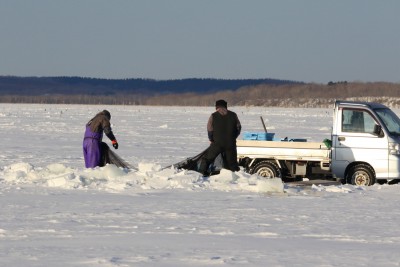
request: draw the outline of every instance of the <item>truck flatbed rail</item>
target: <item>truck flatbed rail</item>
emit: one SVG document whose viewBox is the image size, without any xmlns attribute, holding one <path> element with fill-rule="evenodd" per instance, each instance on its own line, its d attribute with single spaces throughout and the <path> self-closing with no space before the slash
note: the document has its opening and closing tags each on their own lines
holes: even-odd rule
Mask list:
<svg viewBox="0 0 400 267">
<path fill-rule="evenodd" d="M 323 143 L 315 142 L 295 142 L 273 141 L 266 141 L 244 140 L 237 140 L 237 149 L 238 157 L 241 158 L 247 157 L 254 158 L 266 158 L 284 160 L 314 161 L 324 161 L 329 160 L 330 149 Z"/>
</svg>

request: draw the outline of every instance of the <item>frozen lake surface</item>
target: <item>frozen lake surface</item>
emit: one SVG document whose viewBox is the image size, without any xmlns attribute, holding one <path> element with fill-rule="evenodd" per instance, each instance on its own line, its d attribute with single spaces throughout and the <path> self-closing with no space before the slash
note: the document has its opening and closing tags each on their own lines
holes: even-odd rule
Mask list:
<svg viewBox="0 0 400 267">
<path fill-rule="evenodd" d="M 315 185 L 307 187 L 285 184 L 279 179 L 264 180 L 241 171 L 234 173 L 225 171 L 204 181 L 197 172 L 162 168 L 199 153 L 208 146 L 206 123 L 214 107 L 169 107 L 0 104 L 0 125 L 2 132 L 0 156 L 0 266 L 270 266 L 399 266 L 400 231 L 398 225 L 400 214 L 398 207 L 399 185 L 376 185 L 369 187 L 357 187 L 349 185 Z M 231 107 L 238 115 L 242 123 L 242 131 L 263 131 L 260 116 L 264 119 L 269 132 L 274 132 L 276 137 L 303 138 L 318 142 L 330 137 L 332 109 L 295 109 L 251 107 Z M 84 168 L 82 145 L 84 126 L 89 119 L 105 108 L 112 113 L 112 127 L 120 146 L 116 153 L 140 170 L 136 172 L 120 169 L 112 165 L 91 170 Z"/>
</svg>

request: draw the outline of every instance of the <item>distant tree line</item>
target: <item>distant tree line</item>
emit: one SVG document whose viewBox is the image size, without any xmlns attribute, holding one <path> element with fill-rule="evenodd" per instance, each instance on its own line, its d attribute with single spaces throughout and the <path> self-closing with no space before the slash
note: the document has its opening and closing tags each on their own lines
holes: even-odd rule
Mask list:
<svg viewBox="0 0 400 267">
<path fill-rule="evenodd" d="M 274 85 L 268 85 L 264 84 L 253 86 L 246 86 L 234 91 L 221 91 L 216 93 L 203 95 L 190 94 L 180 95 L 174 94 L 150 97 L 146 99 L 146 105 L 166 105 L 193 106 L 202 105 L 206 106 L 213 105 L 216 99 L 225 98 L 231 105 L 244 106 L 269 106 L 292 107 L 330 107 L 334 101 L 339 99 L 344 100 L 375 101 L 394 106 L 400 106 L 400 84 L 379 82 L 375 83 L 348 82 L 328 85 L 311 83 L 306 84 Z"/>
<path fill-rule="evenodd" d="M 85 104 L 128 105 L 203 106 L 213 106 L 217 99 L 226 99 L 230 106 L 268 106 L 291 107 L 329 107 L 336 99 L 349 100 L 374 101 L 383 103 L 392 107 L 400 107 L 400 84 L 380 82 L 371 83 L 353 82 L 330 82 L 326 84 L 291 82 L 280 84 L 263 83 L 249 84 L 233 89 L 210 89 L 197 91 L 188 89 L 182 89 L 166 91 L 160 91 L 150 93 L 143 87 L 144 93 L 140 91 L 130 91 L 112 90 L 111 83 L 109 88 L 97 79 L 83 78 L 84 80 L 67 78 L 57 78 L 68 82 L 63 83 L 63 88 L 69 89 L 60 93 L 46 93 L 42 94 L 22 93 L 17 94 L 12 91 L 1 91 L 1 78 L 0 82 L 0 103 L 39 103 L 62 104 Z M 83 82 L 91 81 L 93 86 L 101 87 L 103 94 L 96 94 L 85 90 L 81 91 L 74 87 L 81 88 Z M 192 86 L 196 89 L 195 83 L 205 84 L 208 79 L 186 79 L 181 85 L 187 83 L 187 88 Z M 222 84 L 223 79 L 216 81 L 207 81 L 211 84 L 214 82 Z M 44 83 L 48 85 L 52 79 L 50 79 Z M 29 80 L 22 80 L 29 84 Z M 39 88 L 40 84 L 34 84 Z"/>
<path fill-rule="evenodd" d="M 59 94 L 51 95 L 48 94 L 44 95 L 0 95 L 0 103 L 28 103 L 35 104 L 35 103 L 42 104 L 86 104 L 95 105 L 99 104 L 116 105 L 143 105 L 148 97 L 141 95 L 103 95 L 63 95 Z"/>
<path fill-rule="evenodd" d="M 0 76 L 0 94 L 31 95 L 57 94 L 66 95 L 116 95 L 139 94 L 149 96 L 161 94 L 184 93 L 192 93 L 203 94 L 216 92 L 224 90 L 236 90 L 244 86 L 263 84 L 279 85 L 288 84 L 298 84 L 301 82 L 273 79 L 225 79 L 197 78 L 169 80 L 137 79 L 107 79 L 76 77 L 28 77 Z"/>
</svg>

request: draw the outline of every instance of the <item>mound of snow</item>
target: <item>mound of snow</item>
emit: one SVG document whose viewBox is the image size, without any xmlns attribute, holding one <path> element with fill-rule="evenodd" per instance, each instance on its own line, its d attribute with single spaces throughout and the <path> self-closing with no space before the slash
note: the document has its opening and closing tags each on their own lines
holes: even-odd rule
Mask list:
<svg viewBox="0 0 400 267">
<path fill-rule="evenodd" d="M 17 184 L 32 184 L 51 187 L 56 187 L 68 189 L 74 189 L 85 188 L 114 191 L 121 191 L 129 189 L 140 190 L 165 189 L 208 190 L 227 191 L 246 191 L 260 193 L 271 192 L 284 193 L 284 186 L 281 179 L 277 178 L 273 179 L 267 179 L 254 175 L 250 175 L 242 171 L 238 172 L 233 172 L 223 169 L 220 174 L 205 178 L 195 171 L 179 170 L 173 168 L 163 169 L 158 164 L 142 162 L 138 166 L 138 171 L 127 170 L 113 165 L 82 170 L 70 168 L 62 164 L 51 164 L 43 168 L 36 168 L 28 163 L 18 163 L 5 168 L 0 174 L 0 178 L 8 183 Z"/>
<path fill-rule="evenodd" d="M 120 168 L 114 165 L 108 165 L 91 169 L 74 169 L 62 164 L 55 163 L 42 168 L 36 168 L 32 165 L 28 163 L 18 163 L 3 167 L 0 171 L 0 180 L 7 184 L 29 184 L 67 189 L 85 189 L 104 190 L 112 192 L 120 192 L 128 190 L 161 190 L 165 189 L 204 190 L 231 192 L 235 191 L 240 192 L 267 193 L 285 193 L 289 195 L 308 195 L 319 196 L 323 194 L 338 193 L 352 193 L 357 191 L 364 192 L 368 188 L 349 185 L 312 185 L 311 187 L 295 186 L 288 184 L 284 184 L 280 178 L 266 179 L 256 175 L 251 175 L 242 171 L 236 172 L 232 172 L 228 170 L 222 169 L 220 174 L 208 177 L 204 177 L 199 173 L 195 171 L 185 170 L 179 170 L 172 167 L 164 169 L 158 164 L 146 162 L 142 162 L 138 164 L 138 171 Z"/>
<path fill-rule="evenodd" d="M 32 180 L 36 179 L 35 173 L 33 171 L 34 167 L 31 164 L 27 163 L 16 163 L 4 168 L 4 174 L 3 179 L 11 183 L 16 183 L 28 180 Z"/>
</svg>

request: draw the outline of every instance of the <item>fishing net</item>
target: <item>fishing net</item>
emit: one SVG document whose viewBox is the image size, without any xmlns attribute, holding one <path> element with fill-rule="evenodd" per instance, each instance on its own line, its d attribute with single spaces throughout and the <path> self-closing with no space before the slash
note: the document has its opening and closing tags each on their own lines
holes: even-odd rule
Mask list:
<svg viewBox="0 0 400 267">
<path fill-rule="evenodd" d="M 201 162 L 208 150 L 208 148 L 206 149 L 200 153 L 192 157 L 187 158 L 184 160 L 169 166 L 165 167 L 166 168 L 173 166 L 173 168 L 190 170 L 199 171 Z M 212 175 L 213 174 L 218 174 L 223 167 L 224 165 L 224 159 L 222 154 L 219 154 L 216 158 L 212 164 L 210 164 L 208 172 Z"/>
<path fill-rule="evenodd" d="M 101 144 L 102 148 L 102 166 L 104 166 L 107 164 L 113 164 L 117 166 L 118 167 L 120 167 L 128 169 L 134 169 L 136 170 L 137 169 L 124 160 L 110 149 L 108 145 L 106 143 L 102 142 Z"/>
</svg>

